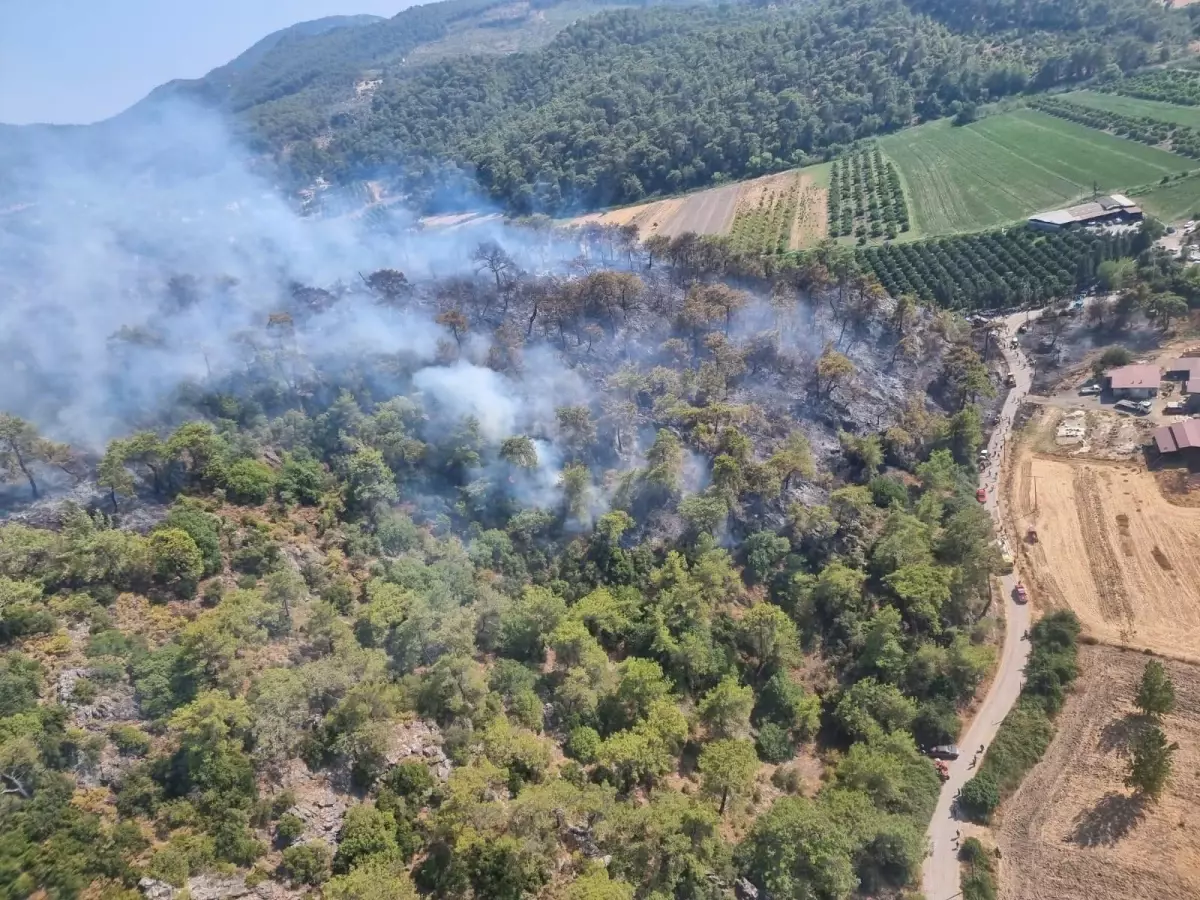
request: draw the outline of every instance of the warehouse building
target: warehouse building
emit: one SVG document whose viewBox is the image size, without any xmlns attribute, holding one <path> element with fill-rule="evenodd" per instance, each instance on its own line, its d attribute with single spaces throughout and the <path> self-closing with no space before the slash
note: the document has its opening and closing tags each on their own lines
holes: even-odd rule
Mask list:
<svg viewBox="0 0 1200 900">
<path fill-rule="evenodd" d="M 1135 364 L 1114 369 L 1108 373 L 1109 387 L 1113 396 L 1120 399 L 1149 399 L 1157 396 L 1161 386 L 1161 371 L 1158 365 L 1144 364 Z"/>
<path fill-rule="evenodd" d="M 1156 429 L 1153 433 L 1154 444 L 1159 453 L 1164 455 L 1185 456 L 1195 457 L 1200 449 L 1200 420 L 1194 419 L 1189 419 L 1178 423 Z"/>
<path fill-rule="evenodd" d="M 1077 227 L 1134 223 L 1143 220 L 1143 211 L 1123 194 L 1114 194 L 1098 198 L 1093 201 L 1068 208 L 1048 211 L 1029 217 L 1028 224 L 1034 229 L 1048 231 L 1057 231 Z"/>
</svg>

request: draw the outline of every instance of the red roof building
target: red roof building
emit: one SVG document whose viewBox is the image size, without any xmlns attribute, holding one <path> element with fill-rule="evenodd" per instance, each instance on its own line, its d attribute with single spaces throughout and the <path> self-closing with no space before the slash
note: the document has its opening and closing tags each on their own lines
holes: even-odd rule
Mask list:
<svg viewBox="0 0 1200 900">
<path fill-rule="evenodd" d="M 1136 364 L 1117 368 L 1108 373 L 1111 389 L 1115 391 L 1122 390 L 1141 389 L 1157 391 L 1160 387 L 1162 375 L 1159 366 L 1151 364 Z"/>
<path fill-rule="evenodd" d="M 1159 452 L 1165 454 L 1188 450 L 1200 449 L 1200 420 L 1194 419 L 1189 419 L 1184 421 L 1167 426 L 1160 427 L 1153 432 L 1153 440 Z"/>
</svg>

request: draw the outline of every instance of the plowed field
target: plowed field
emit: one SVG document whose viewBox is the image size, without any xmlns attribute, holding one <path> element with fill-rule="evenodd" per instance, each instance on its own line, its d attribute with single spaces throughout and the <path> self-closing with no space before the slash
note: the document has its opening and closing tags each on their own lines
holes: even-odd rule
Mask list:
<svg viewBox="0 0 1200 900">
<path fill-rule="evenodd" d="M 1188 664 L 1165 662 L 1176 686 L 1177 710 L 1163 722 L 1169 739 L 1179 743 L 1172 782 L 1158 804 L 1144 803 L 1123 785 L 1129 741 L 1140 725 L 1131 702 L 1147 658 L 1144 654 L 1096 646 L 1081 646 L 1081 676 L 1058 721 L 1058 731 L 1048 753 L 1002 809 L 996 841 L 1002 852 L 1001 897 L 1006 900 L 1193 900 L 1200 896 L 1200 669 Z"/>
<path fill-rule="evenodd" d="M 1138 465 L 1044 457 L 1025 450 L 1015 467 L 1008 515 L 1018 536 L 1032 525 L 1037 529 L 1038 543 L 1020 542 L 1021 571 L 1028 580 L 1033 601 L 1045 607 L 1069 607 L 1077 613 L 1089 633 L 1104 641 L 1151 649 L 1167 655 L 1200 662 L 1200 509 L 1176 506 L 1165 500 L 1152 474 Z"/>
</svg>

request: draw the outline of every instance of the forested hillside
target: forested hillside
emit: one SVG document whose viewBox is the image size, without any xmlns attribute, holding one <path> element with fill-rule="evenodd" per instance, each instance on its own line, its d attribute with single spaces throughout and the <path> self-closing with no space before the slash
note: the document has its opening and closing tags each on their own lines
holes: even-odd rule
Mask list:
<svg viewBox="0 0 1200 900">
<path fill-rule="evenodd" d="M 769 280 L 748 271 L 718 243 L 687 237 L 640 246 L 629 231 L 590 229 L 565 246 L 552 235 L 511 230 L 464 253 L 440 278 L 366 268 L 335 284 L 302 283 L 253 254 L 236 278 L 216 267 L 228 247 L 210 246 L 211 271 L 157 269 L 136 231 L 121 237 L 138 255 L 36 282 L 26 315 L 10 320 L 15 377 L 3 383 L 0 447 L 5 522 L 0 537 L 0 897 L 209 898 L 497 898 L 729 898 L 759 889 L 780 900 L 836 899 L 913 884 L 939 781 L 916 744 L 949 741 L 990 663 L 987 576 L 998 560 L 988 518 L 972 494 L 982 411 L 995 389 L 960 320 L 905 299 L 892 303 L 847 253 L 827 245 Z M 125 261 L 131 278 L 117 291 L 86 292 L 73 278 L 104 285 Z M 102 314 L 123 324 L 109 334 L 63 326 Z M 539 257 L 574 275 L 527 275 Z M 567 267 L 563 246 L 584 254 Z"/>
</svg>

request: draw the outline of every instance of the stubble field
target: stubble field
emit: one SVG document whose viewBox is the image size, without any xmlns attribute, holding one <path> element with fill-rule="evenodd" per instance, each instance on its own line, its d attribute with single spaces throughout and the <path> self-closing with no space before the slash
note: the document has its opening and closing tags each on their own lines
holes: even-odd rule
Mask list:
<svg viewBox="0 0 1200 900">
<path fill-rule="evenodd" d="M 1013 472 L 1009 516 L 1019 536 L 1031 525 L 1037 529 L 1038 543 L 1019 542 L 1022 570 L 1026 575 L 1033 600 L 1046 608 L 1068 607 L 1075 611 L 1088 632 L 1102 641 L 1149 649 L 1174 657 L 1200 662 L 1200 509 L 1173 505 L 1165 499 L 1152 474 L 1138 464 L 1056 458 L 1038 455 L 1025 448 L 1018 458 Z"/>
<path fill-rule="evenodd" d="M 1125 900 L 1138 897 L 1157 900 L 1193 900 L 1200 895 L 1200 669 L 1183 663 L 1165 662 L 1176 688 L 1177 708 L 1163 723 L 1169 739 L 1179 743 L 1173 780 L 1158 804 L 1145 803 L 1123 784 L 1129 743 L 1141 723 L 1131 702 L 1148 656 L 1135 652 L 1096 646 L 1080 647 L 1081 676 L 1058 719 L 1058 732 L 1046 755 L 1002 809 L 995 839 L 1002 853 L 1001 890 L 1002 900 Z"/>
</svg>

